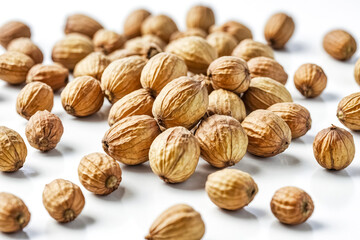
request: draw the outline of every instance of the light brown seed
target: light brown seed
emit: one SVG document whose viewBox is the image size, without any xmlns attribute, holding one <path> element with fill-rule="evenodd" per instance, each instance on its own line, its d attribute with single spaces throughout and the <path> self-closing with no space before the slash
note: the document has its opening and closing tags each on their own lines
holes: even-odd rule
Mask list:
<svg viewBox="0 0 360 240">
<path fill-rule="evenodd" d="M 216 205 L 221 208 L 228 210 L 237 210 L 242 208 L 246 206 L 253 200 L 256 195 L 258 191 L 257 185 L 253 179 L 248 173 L 235 169 L 224 169 L 213 173 L 208 176 L 205 189 L 211 201 Z"/>
<path fill-rule="evenodd" d="M 354 76 L 355 80 L 359 86 L 360 84 L 360 58 L 359 58 L 356 63 L 354 69 Z"/>
<path fill-rule="evenodd" d="M 32 58 L 35 64 L 42 63 L 43 61 L 43 54 L 42 52 L 37 45 L 32 42 L 30 38 L 25 38 L 21 37 L 23 38 L 17 38 L 10 42 L 7 48 L 8 51 L 14 51 L 23 53 L 27 55 Z"/>
<path fill-rule="evenodd" d="M 281 65 L 275 60 L 271 58 L 265 57 L 256 57 L 251 59 L 247 62 L 250 72 L 251 78 L 260 77 L 267 77 L 277 81 L 285 85 L 287 81 L 288 77 L 288 76 L 284 69 L 282 65 Z"/>
<path fill-rule="evenodd" d="M 108 66 L 104 71 L 101 80 L 101 86 L 107 99 L 108 99 L 110 103 L 114 103 L 126 95 L 136 90 L 141 88 L 141 83 L 140 81 L 141 73 L 147 61 L 143 58 L 138 56 L 130 56 L 132 57 L 123 58 L 115 61 L 108 65 Z"/>
<path fill-rule="evenodd" d="M 125 43 L 124 47 L 129 50 L 134 51 L 142 55 L 146 52 L 145 50 L 151 46 L 160 48 L 160 53 L 165 48 L 166 44 L 162 39 L 155 35 L 149 34 L 138 37 L 129 40 Z"/>
<path fill-rule="evenodd" d="M 77 185 L 67 180 L 61 179 L 57 179 L 45 185 L 42 197 L 44 206 L 48 212 L 50 216 L 59 222 L 64 223 L 72 221 L 81 213 L 84 207 L 85 203 L 85 199 L 81 190 Z"/>
<path fill-rule="evenodd" d="M 12 172 L 16 171 L 22 167 L 25 161 L 27 154 L 27 148 L 22 137 L 15 131 L 11 129 L 4 126 L 0 126 L 0 171 L 5 172 Z"/>
<path fill-rule="evenodd" d="M 110 63 L 110 61 L 103 53 L 97 52 L 93 52 L 88 55 L 83 59 L 79 62 L 76 65 L 73 72 L 74 77 L 86 76 L 90 76 L 100 81 L 103 73 L 106 68 Z"/>
<path fill-rule="evenodd" d="M 94 78 L 89 76 L 83 76 L 76 78 L 67 85 L 64 89 L 61 94 L 61 101 L 64 108 L 67 113 L 74 116 L 79 117 L 83 117 L 91 115 L 99 111 L 103 104 L 104 98 L 104 94 L 101 88 L 100 82 Z"/>
<path fill-rule="evenodd" d="M 184 127 L 174 127 L 166 130 L 156 137 L 151 145 L 149 153 L 149 161 L 152 171 L 167 183 L 177 183 L 186 181 L 194 173 L 198 163 L 200 155 L 200 148 L 198 142 L 192 133 Z"/>
<path fill-rule="evenodd" d="M 132 50 L 124 49 L 118 49 L 108 55 L 107 54 L 108 59 L 112 62 L 119 59 L 132 56 L 136 56 L 136 55 L 140 56 L 140 54 Z"/>
<path fill-rule="evenodd" d="M 24 82 L 25 82 L 27 73 L 34 64 L 34 61 L 28 56 L 22 53 L 18 52 L 10 51 L 8 51 L 1 55 L 0 56 L 0 79 L 4 80 L 10 84 L 20 84 Z"/>
<path fill-rule="evenodd" d="M 161 132 L 157 123 L 152 117 L 145 115 L 135 115 L 124 118 L 113 125 L 110 128 L 105 134 L 102 140 L 102 145 L 105 152 L 116 160 L 128 165 L 137 165 L 148 161 L 149 157 L 149 150 L 152 142 Z"/>
<path fill-rule="evenodd" d="M 271 106 L 267 109 L 271 111 L 282 118 L 287 124 L 291 130 L 292 135 L 292 139 L 294 139 L 300 137 L 304 135 L 309 131 L 311 127 L 312 121 L 310 114 L 310 112 L 304 107 L 299 104 L 290 102 L 285 102 L 283 103 L 277 103 Z"/>
<path fill-rule="evenodd" d="M 253 38 L 252 33 L 250 29 L 244 25 L 238 22 L 234 21 L 229 21 L 220 26 L 215 26 L 215 25 L 210 28 L 210 33 L 211 33 L 219 31 L 228 33 L 234 37 L 237 41 L 237 43 L 239 43 L 244 40 L 247 39 L 251 39 Z"/>
<path fill-rule="evenodd" d="M 350 165 L 354 158 L 355 154 L 355 147 L 354 140 L 352 134 L 344 129 L 332 125 L 331 127 L 324 129 L 317 134 L 313 143 L 313 149 L 314 155 L 318 163 L 323 167 L 327 169 L 340 170 L 345 168 Z"/>
<path fill-rule="evenodd" d="M 247 136 L 239 121 L 229 116 L 219 115 L 213 115 L 202 121 L 196 131 L 195 135 L 200 145 L 202 157 L 213 166 L 218 168 L 222 168 L 234 165 L 242 159 L 246 153 L 248 142 Z"/>
<path fill-rule="evenodd" d="M 355 131 L 359 131 L 360 129 L 360 92 L 358 92 L 349 95 L 345 97 L 339 102 L 337 110 L 337 116 L 340 122 L 345 125 L 345 126 L 351 130 Z"/>
<path fill-rule="evenodd" d="M 355 40 L 352 35 L 347 32 L 343 30 L 334 30 L 329 32 L 324 36 L 323 41 L 323 47 L 327 53 L 337 60 L 347 60 L 351 58 L 356 51 L 357 49 L 357 45 Z"/>
<path fill-rule="evenodd" d="M 136 37 L 141 36 L 141 26 L 145 19 L 151 15 L 152 14 L 148 11 L 144 9 L 137 9 L 130 13 L 125 20 L 123 29 L 124 31 L 125 36 L 129 39 Z"/>
<path fill-rule="evenodd" d="M 205 31 L 200 28 L 190 28 L 185 31 L 182 32 L 178 31 L 173 33 L 170 38 L 170 42 L 178 39 L 191 36 L 195 36 L 203 38 L 206 38 L 207 34 Z"/>
<path fill-rule="evenodd" d="M 7 48 L 8 44 L 13 40 L 17 38 L 23 37 L 30 38 L 31 36 L 31 31 L 29 27 L 25 23 L 18 21 L 10 21 L 3 24 L 0 28 L 0 44 L 5 48 Z"/>
<path fill-rule="evenodd" d="M 251 39 L 244 39 L 246 40 L 241 41 L 235 48 L 232 53 L 232 55 L 243 59 L 248 62 L 252 58 L 264 56 L 262 57 L 274 58 L 274 54 L 272 48 L 260 42 L 255 41 Z"/>
<path fill-rule="evenodd" d="M 112 158 L 102 153 L 92 153 L 83 157 L 80 162 L 78 167 L 78 171 L 79 179 L 82 185 L 89 191 L 94 193 L 98 195 L 106 195 L 111 193 L 117 189 L 122 179 L 122 172 L 120 167 L 118 163 Z"/>
<path fill-rule="evenodd" d="M 266 110 L 256 110 L 247 116 L 242 123 L 243 128 L 247 134 L 248 138 L 248 152 L 254 155 L 261 157 L 271 157 L 283 152 L 287 149 L 290 144 L 291 140 L 291 131 L 285 121 L 275 114 L 270 111 Z"/>
<path fill-rule="evenodd" d="M 103 28 L 103 26 L 97 21 L 91 17 L 83 14 L 74 14 L 69 16 L 66 20 L 65 28 L 64 30 L 65 34 L 76 33 L 84 34 L 85 35 L 91 38 L 94 36 L 94 35 L 98 30 Z"/>
<path fill-rule="evenodd" d="M 150 228 L 149 234 L 144 238 L 150 240 L 172 239 L 181 240 L 201 240 L 205 232 L 205 225 L 202 219 L 200 214 L 188 205 L 184 204 L 178 204 L 169 208 L 162 213 L 157 217 L 153 223 Z"/>
<path fill-rule="evenodd" d="M 198 28 L 202 29 L 206 32 L 208 32 L 209 28 L 213 25 L 215 24 L 215 15 L 213 11 L 210 7 L 199 5 L 190 8 L 186 16 L 186 24 L 187 28 Z"/>
<path fill-rule="evenodd" d="M 295 29 L 295 24 L 292 18 L 284 13 L 276 13 L 269 18 L 265 26 L 264 33 L 265 38 L 269 45 L 276 49 L 280 49 L 284 47 L 291 37 L 292 36 Z"/>
<path fill-rule="evenodd" d="M 168 42 L 169 42 L 171 34 L 179 30 L 178 29 L 176 23 L 169 17 L 165 15 L 151 15 L 145 19 L 141 26 L 141 31 L 142 35 L 151 34 L 155 35 L 162 39 L 163 41 Z"/>
<path fill-rule="evenodd" d="M 26 119 L 28 119 L 32 116 L 38 111 L 46 110 L 51 111 L 53 107 L 54 94 L 52 88 L 46 84 L 41 82 L 33 82 L 26 85 L 20 92 L 17 98 L 16 105 L 16 110 L 18 114 Z"/>
<path fill-rule="evenodd" d="M 302 95 L 308 98 L 313 98 L 319 96 L 323 91 L 326 87 L 327 83 L 327 77 L 321 67 L 315 64 L 302 64 L 295 73 L 294 75 L 294 79 L 295 87 L 299 90 Z"/>
<path fill-rule="evenodd" d="M 11 233 L 15 232 L 20 231 L 27 226 L 30 220 L 31 215 L 27 207 L 23 201 L 18 197 L 10 193 L 4 192 L 0 192 L 0 231 L 6 233 Z"/>
<path fill-rule="evenodd" d="M 282 223 L 292 225 L 300 224 L 306 221 L 312 214 L 314 210 L 314 205 L 312 200 L 310 196 L 306 192 L 299 188 L 295 187 L 283 187 L 276 191 L 272 199 L 270 204 L 272 212 L 277 219 Z"/>
<path fill-rule="evenodd" d="M 56 91 L 62 88 L 67 84 L 68 80 L 69 73 L 68 69 L 59 64 L 53 64 L 49 65 L 37 64 L 32 67 L 29 71 L 26 77 L 26 81 L 27 83 L 36 82 L 41 82 L 46 84 L 50 86 L 53 90 L 54 91 Z"/>
<path fill-rule="evenodd" d="M 101 52 L 107 55 L 116 50 L 122 47 L 126 40 L 124 36 L 113 31 L 103 29 L 99 29 L 95 34 L 93 38 L 94 48 L 95 46 L 95 51 Z"/>
<path fill-rule="evenodd" d="M 237 42 L 235 38 L 231 35 L 227 33 L 218 31 L 220 32 L 215 32 L 208 35 L 206 39 L 209 43 L 212 46 L 216 49 L 218 56 L 219 57 L 226 56 L 230 56 L 237 45 Z"/>
</svg>

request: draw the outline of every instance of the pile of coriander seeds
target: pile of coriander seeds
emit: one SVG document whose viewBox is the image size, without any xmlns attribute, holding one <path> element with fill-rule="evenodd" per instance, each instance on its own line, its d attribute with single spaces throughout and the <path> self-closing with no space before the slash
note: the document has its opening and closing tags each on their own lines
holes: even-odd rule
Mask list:
<svg viewBox="0 0 360 240">
<path fill-rule="evenodd" d="M 108 118 L 109 128 L 102 139 L 97 140 L 106 153 L 89 153 L 81 159 L 78 169 L 79 179 L 85 189 L 98 195 L 111 194 L 121 184 L 122 174 L 119 162 L 126 165 L 138 165 L 148 161 L 152 172 L 169 185 L 189 180 L 197 167 L 200 156 L 218 171 L 209 175 L 204 189 L 213 203 L 220 208 L 234 211 L 247 206 L 261 189 L 249 174 L 240 170 L 226 168 L 236 164 L 243 158 L 246 152 L 264 158 L 280 154 L 290 147 L 292 139 L 303 137 L 312 126 L 310 113 L 305 107 L 293 102 L 292 96 L 285 86 L 288 80 L 288 74 L 281 64 L 274 59 L 274 49 L 283 49 L 295 30 L 294 20 L 284 13 L 273 14 L 264 25 L 265 44 L 252 40 L 251 29 L 235 20 L 222 23 L 216 22 L 213 10 L 204 6 L 193 6 L 186 15 L 186 31 L 180 31 L 174 21 L 167 15 L 154 15 L 143 9 L 134 11 L 127 17 L 122 34 L 105 29 L 97 20 L 82 14 L 73 14 L 66 19 L 64 37 L 55 44 L 52 50 L 53 65 L 43 65 L 43 55 L 39 47 L 31 41 L 31 30 L 25 23 L 12 21 L 0 26 L 0 44 L 8 51 L 0 56 L 0 79 L 15 85 L 24 84 L 13 107 L 20 115 L 29 121 L 24 129 L 11 129 L 5 126 L 0 127 L 0 171 L 15 172 L 26 164 L 27 150 L 24 139 L 17 132 L 25 132 L 29 145 L 45 153 L 54 149 L 61 140 L 63 132 L 74 130 L 64 129 L 61 119 L 51 112 L 54 102 L 54 92 L 61 92 L 61 101 L 65 112 L 76 117 L 84 118 L 98 112 L 106 100 L 112 104 Z M 164 211 L 154 222 L 145 239 L 201 239 L 205 232 L 205 225 L 199 212 L 184 204 L 178 204 Z M 314 159 L 325 169 L 341 170 L 350 165 L 355 155 L 354 139 L 349 131 L 330 124 L 328 129 L 319 129 L 313 145 Z M 80 214 L 85 204 L 85 198 L 79 186 L 65 179 L 55 179 L 44 187 L 43 203 L 50 216 L 59 222 L 70 222 Z M 299 187 L 285 186 L 274 193 L 269 209 L 280 222 L 292 225 L 305 222 L 313 213 L 314 204 L 310 196 Z M 0 232 L 14 232 L 26 227 L 30 219 L 31 203 L 25 204 L 21 199 L 10 193 L 0 193 Z M 327 76 L 320 66 L 306 62 L 294 73 L 294 85 L 303 96 L 310 99 L 320 96 L 327 84 Z M 323 47 L 328 54 L 338 60 L 349 60 L 356 51 L 356 42 L 350 34 L 341 30 L 333 30 L 323 37 Z M 343 98 L 338 105 L 337 116 L 347 129 L 360 131 L 360 93 L 355 93 Z M 355 67 L 355 79 L 360 85 L 360 60 Z M 75 78 L 68 83 L 70 73 Z"/>
</svg>

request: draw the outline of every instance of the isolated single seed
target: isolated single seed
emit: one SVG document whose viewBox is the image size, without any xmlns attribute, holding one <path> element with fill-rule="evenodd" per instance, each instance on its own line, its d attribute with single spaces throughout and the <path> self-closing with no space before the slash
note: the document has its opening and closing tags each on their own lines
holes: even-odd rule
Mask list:
<svg viewBox="0 0 360 240">
<path fill-rule="evenodd" d="M 151 14 L 150 12 L 144 9 L 137 9 L 130 13 L 126 18 L 124 22 L 124 26 L 123 28 L 125 36 L 129 39 L 136 37 L 141 36 L 141 26 L 145 19 L 149 17 Z"/>
<path fill-rule="evenodd" d="M 210 7 L 199 5 L 190 8 L 186 16 L 186 24 L 187 28 L 199 28 L 207 32 L 211 26 L 215 24 L 215 15 L 213 11 Z"/>
<path fill-rule="evenodd" d="M 10 21 L 3 24 L 0 28 L 0 44 L 5 48 L 7 48 L 8 44 L 13 40 L 17 38 L 23 37 L 30 38 L 31 36 L 31 31 L 29 27 L 25 23 L 18 21 Z"/>
<path fill-rule="evenodd" d="M 295 24 L 292 18 L 284 13 L 276 13 L 269 18 L 265 26 L 264 32 L 265 38 L 269 45 L 276 49 L 280 49 L 284 47 L 291 37 L 292 36 L 295 29 Z"/>
<path fill-rule="evenodd" d="M 155 35 L 162 39 L 163 41 L 168 42 L 169 42 L 171 34 L 179 30 L 178 29 L 176 24 L 169 16 L 163 15 L 151 15 L 145 19 L 141 26 L 141 31 L 142 35 L 151 34 Z"/>
<path fill-rule="evenodd" d="M 97 21 L 91 17 L 83 14 L 74 14 L 69 16 L 66 20 L 65 28 L 64 30 L 65 34 L 76 33 L 84 34 L 85 35 L 91 38 L 94 36 L 94 35 L 98 30 L 103 28 L 103 26 Z"/>
<path fill-rule="evenodd" d="M 295 73 L 294 75 L 294 79 L 295 87 L 299 90 L 302 95 L 308 98 L 313 98 L 319 96 L 323 91 L 326 87 L 327 83 L 327 77 L 321 67 L 315 64 L 302 64 Z"/>
<path fill-rule="evenodd" d="M 323 41 L 323 47 L 327 53 L 337 60 L 347 60 L 351 58 L 356 51 L 357 50 L 357 46 L 356 41 L 351 34 L 343 30 L 334 30 L 329 32 L 324 36 Z"/>
</svg>

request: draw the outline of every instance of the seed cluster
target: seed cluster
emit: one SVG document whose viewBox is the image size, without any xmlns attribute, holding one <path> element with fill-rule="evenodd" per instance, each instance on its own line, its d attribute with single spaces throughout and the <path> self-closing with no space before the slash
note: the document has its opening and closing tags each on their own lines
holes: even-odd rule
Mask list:
<svg viewBox="0 0 360 240">
<path fill-rule="evenodd" d="M 221 209 L 236 210 L 248 206 L 261 189 L 250 174 L 230 167 L 242 160 L 247 152 L 256 156 L 264 158 L 275 156 L 285 151 L 291 144 L 292 139 L 302 137 L 310 130 L 312 123 L 310 113 L 305 107 L 293 102 L 293 98 L 285 86 L 288 81 L 288 74 L 282 65 L 275 59 L 274 50 L 284 48 L 295 30 L 295 23 L 292 17 L 284 13 L 278 13 L 270 17 L 265 26 L 264 35 L 267 43 L 255 42 L 250 28 L 236 21 L 229 21 L 217 26 L 212 8 L 198 5 L 191 8 L 186 15 L 186 30 L 180 32 L 173 18 L 166 15 L 153 15 L 145 9 L 135 10 L 126 18 L 122 34 L 105 29 L 97 20 L 82 14 L 73 14 L 66 19 L 64 37 L 53 45 L 51 56 L 54 63 L 50 65 L 42 64 L 44 58 L 40 49 L 31 39 L 31 30 L 25 23 L 14 21 L 9 22 L 0 27 L 0 43 L 7 51 L 0 56 L 0 79 L 10 84 L 26 84 L 21 90 L 15 104 L 17 113 L 27 120 L 25 136 L 32 147 L 44 152 L 53 150 L 61 140 L 64 130 L 61 119 L 51 112 L 53 106 L 54 92 L 61 90 L 61 102 L 65 112 L 76 117 L 87 117 L 101 110 L 105 97 L 112 105 L 108 118 L 109 129 L 105 132 L 101 143 L 105 153 L 89 153 L 79 161 L 78 173 L 80 182 L 85 189 L 98 195 L 110 194 L 118 188 L 122 179 L 122 171 L 118 162 L 127 165 L 138 165 L 148 161 L 152 172 L 168 184 L 181 183 L 190 178 L 196 170 L 200 156 L 213 167 L 214 172 L 208 176 L 204 189 L 213 203 Z M 164 211 L 152 224 L 146 239 L 199 240 L 205 234 L 205 225 L 199 212 L 184 204 L 178 204 Z M 346 130 L 332 125 L 318 133 L 313 143 L 313 151 L 316 161 L 326 169 L 341 170 L 350 165 L 355 155 L 355 144 L 352 134 Z M 85 198 L 80 187 L 68 180 L 55 179 L 44 187 L 43 203 L 50 216 L 59 222 L 71 222 L 81 213 L 85 205 Z M 276 192 L 271 201 L 271 211 L 280 222 L 291 225 L 303 223 L 313 214 L 314 206 L 311 197 L 302 189 L 295 187 L 283 187 Z M 0 125 L 0 172 L 15 172 L 24 165 L 27 154 L 25 142 L 16 131 Z M 11 193 L 0 193 L 0 232 L 15 232 L 25 227 L 30 220 L 30 214 L 26 205 L 21 199 Z M 327 77 L 321 66 L 311 63 L 304 63 L 294 74 L 294 85 L 305 98 L 317 98 L 326 89 Z M 334 30 L 324 36 L 323 47 L 329 55 L 338 60 L 349 60 L 356 51 L 356 41 L 350 34 L 342 30 Z M 337 117 L 349 130 L 360 131 L 360 93 L 354 93 L 340 100 L 337 111 Z M 360 84 L 360 60 L 356 63 L 354 74 L 356 82 Z M 75 78 L 68 83 L 69 73 Z"/>
</svg>

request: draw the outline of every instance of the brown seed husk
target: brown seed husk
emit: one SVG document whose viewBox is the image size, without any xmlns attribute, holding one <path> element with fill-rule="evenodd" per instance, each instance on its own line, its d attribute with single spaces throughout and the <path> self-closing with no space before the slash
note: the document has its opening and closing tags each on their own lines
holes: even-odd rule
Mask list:
<svg viewBox="0 0 360 240">
<path fill-rule="evenodd" d="M 45 186 L 42 197 L 44 206 L 48 212 L 50 216 L 59 222 L 64 223 L 72 221 L 81 213 L 84 207 L 85 203 L 85 199 L 81 190 L 77 185 L 67 180 L 61 179 L 57 179 L 46 185 Z"/>
<path fill-rule="evenodd" d="M 207 35 L 207 33 L 203 30 L 199 28 L 190 28 L 185 31 L 182 32 L 178 31 L 173 33 L 170 38 L 170 42 L 178 39 L 191 36 L 195 36 L 200 37 L 205 39 Z"/>
<path fill-rule="evenodd" d="M 312 121 L 310 114 L 310 112 L 304 107 L 299 104 L 290 102 L 286 102 L 284 103 L 277 103 L 271 106 L 267 109 L 271 111 L 282 118 L 287 124 L 291 130 L 292 135 L 292 139 L 294 139 L 300 137 L 304 135 L 309 131 L 311 127 Z"/>
<path fill-rule="evenodd" d="M 186 25 L 188 29 L 193 28 L 199 28 L 207 32 L 211 26 L 215 24 L 215 15 L 213 11 L 210 7 L 199 5 L 190 8 L 186 16 Z"/>
<path fill-rule="evenodd" d="M 11 129 L 4 126 L 0 126 L 0 171 L 5 172 L 12 172 L 16 171 L 22 167 L 25 161 L 27 154 L 27 148 L 22 137 L 15 131 Z"/>
<path fill-rule="evenodd" d="M 15 232 L 20 231 L 27 226 L 30 220 L 31 215 L 27 207 L 23 201 L 18 197 L 10 193 L 4 192 L 0 192 L 0 231 L 6 233 L 11 233 Z"/>
<path fill-rule="evenodd" d="M 169 42 L 171 35 L 178 30 L 176 23 L 169 17 L 165 15 L 151 15 L 145 19 L 141 26 L 141 31 L 142 35 L 150 34 L 155 35 L 162 39 L 165 42 Z"/>
<path fill-rule="evenodd" d="M 14 51 L 23 53 L 28 56 L 32 58 L 35 64 L 42 63 L 43 61 L 43 54 L 39 47 L 32 42 L 30 38 L 25 38 L 21 37 L 23 38 L 18 38 L 11 41 L 7 47 L 7 50 L 10 51 Z"/>
<path fill-rule="evenodd" d="M 209 43 L 212 46 L 216 49 L 218 56 L 219 57 L 226 56 L 230 56 L 237 45 L 237 40 L 231 35 L 227 33 L 218 31 L 220 32 L 215 32 L 208 35 L 206 39 Z"/>
<path fill-rule="evenodd" d="M 227 33 L 233 36 L 237 41 L 237 43 L 239 43 L 244 40 L 247 39 L 251 39 L 253 38 L 252 33 L 250 29 L 244 25 L 238 22 L 234 21 L 229 21 L 220 26 L 216 26 L 214 24 L 210 29 L 210 33 L 216 32 L 219 31 Z"/>
<path fill-rule="evenodd" d="M 34 64 L 34 61 L 28 56 L 22 53 L 18 52 L 10 51 L 8 51 L 1 55 L 0 56 L 0 78 L 10 84 L 20 84 L 26 81 L 26 76 L 28 72 Z"/>
<path fill-rule="evenodd" d="M 351 34 L 343 30 L 333 30 L 326 34 L 323 39 L 323 47 L 327 53 L 337 60 L 347 60 L 351 58 L 356 51 L 357 50 L 357 46 L 356 41 Z"/>
<path fill-rule="evenodd" d="M 68 79 L 69 73 L 68 69 L 59 64 L 53 64 L 49 65 L 37 64 L 32 67 L 29 71 L 26 77 L 26 83 L 37 82 L 41 82 L 46 84 L 50 86 L 53 90 L 54 91 L 56 91 L 66 86 Z"/>
<path fill-rule="evenodd" d="M 295 24 L 292 18 L 284 13 L 276 13 L 269 18 L 265 26 L 264 32 L 265 38 L 269 45 L 276 49 L 279 49 L 284 48 L 285 45 L 289 40 L 293 34 L 293 33 L 295 29 Z"/>
<path fill-rule="evenodd" d="M 83 157 L 80 162 L 78 167 L 78 171 L 79 179 L 82 185 L 89 191 L 95 194 L 100 195 L 106 195 L 111 193 L 117 189 L 122 179 L 122 172 L 120 167 L 118 163 L 112 158 L 102 153 L 92 153 Z"/>
<path fill-rule="evenodd" d="M 124 118 L 113 125 L 111 127 L 105 134 L 102 140 L 102 145 L 105 152 L 116 160 L 128 165 L 137 165 L 148 161 L 149 156 L 148 156 L 151 143 L 161 132 L 157 123 L 152 117 L 145 115 L 137 115 Z"/>
<path fill-rule="evenodd" d="M 104 92 L 107 99 L 113 104 L 120 99 L 126 95 L 136 90 L 141 88 L 140 78 L 141 76 L 141 72 L 145 65 L 147 61 L 143 58 L 138 56 L 133 56 L 131 57 L 123 58 L 115 61 L 108 65 L 108 66 L 104 71 L 102 75 L 101 82 L 101 86 Z"/>
<path fill-rule="evenodd" d="M 67 113 L 74 116 L 79 117 L 83 117 L 91 115 L 99 111 L 103 104 L 104 98 L 104 94 L 101 88 L 100 82 L 94 78 L 89 76 L 83 76 L 76 78 L 67 85 L 64 89 L 61 94 L 61 101 L 64 108 Z"/>
<path fill-rule="evenodd" d="M 32 116 L 38 111 L 46 110 L 51 111 L 53 107 L 53 103 L 54 97 L 53 91 L 51 87 L 44 83 L 38 82 L 33 82 L 26 85 L 20 92 L 17 98 L 16 105 L 16 109 L 17 113 L 26 119 L 28 119 Z"/>
<path fill-rule="evenodd" d="M 112 62 L 119 59 L 132 56 L 140 56 L 140 54 L 132 50 L 124 49 L 118 49 L 108 55 L 107 54 L 108 59 Z"/>
<path fill-rule="evenodd" d="M 154 101 L 152 112 L 154 117 L 158 122 L 161 127 L 168 128 L 178 126 L 182 126 L 189 129 L 196 125 L 206 112 L 208 107 L 208 95 L 205 82 L 196 80 L 188 77 L 181 77 L 172 81 L 164 87 Z"/>
<path fill-rule="evenodd" d="M 137 52 L 139 54 L 144 55 L 150 47 L 155 47 L 159 48 L 159 52 L 162 52 L 166 45 L 166 43 L 162 39 L 155 35 L 148 34 L 146 35 L 142 35 L 144 36 L 134 38 L 127 41 L 126 42 L 124 46 L 125 48 L 126 49 Z"/>
<path fill-rule="evenodd" d="M 31 31 L 29 27 L 25 23 L 18 21 L 10 21 L 3 24 L 0 28 L 0 44 L 6 49 L 9 43 L 13 40 L 17 38 L 23 37 L 30 38 L 31 36 Z"/>
<path fill-rule="evenodd" d="M 356 63 L 354 69 L 354 77 L 357 84 L 360 85 L 360 58 L 359 58 Z"/>
<path fill-rule="evenodd" d="M 294 75 L 294 79 L 295 87 L 299 90 L 302 95 L 308 98 L 313 98 L 319 96 L 323 91 L 326 87 L 327 83 L 327 77 L 321 67 L 315 64 L 302 64 L 295 73 Z"/>
<path fill-rule="evenodd" d="M 254 155 L 261 157 L 271 157 L 283 152 L 287 149 L 291 141 L 291 131 L 285 121 L 275 114 L 270 111 L 266 110 L 256 110 L 247 116 L 242 123 L 243 128 L 247 134 L 248 138 L 248 152 Z"/>
<path fill-rule="evenodd" d="M 113 31 L 103 29 L 99 29 L 95 34 L 93 38 L 94 48 L 95 46 L 95 51 L 101 52 L 105 54 L 106 55 L 122 47 L 126 40 L 125 36 L 124 36 Z"/>
<path fill-rule="evenodd" d="M 155 138 L 155 139 L 151 145 L 149 153 L 149 161 L 152 171 L 167 183 L 177 183 L 186 181 L 194 173 L 198 163 L 200 155 L 200 148 L 198 142 L 192 133 L 184 127 L 174 127 L 166 130 Z"/>
<path fill-rule="evenodd" d="M 124 31 L 125 36 L 129 39 L 136 37 L 141 36 L 141 26 L 145 19 L 151 15 L 152 14 L 148 11 L 144 9 L 137 9 L 130 13 L 125 20 L 123 29 Z"/>
<path fill-rule="evenodd" d="M 134 91 L 125 96 L 118 101 L 111 107 L 108 119 L 108 124 L 111 126 L 120 120 L 126 117 L 136 115 L 147 115 L 152 117 L 152 108 L 155 97 L 153 91 L 150 89 L 143 89 L 143 88 Z"/>
<path fill-rule="evenodd" d="M 91 38 L 94 36 L 94 35 L 98 30 L 103 28 L 103 26 L 97 21 L 89 16 L 82 14 L 74 14 L 67 17 L 64 31 L 66 35 L 67 34 L 74 33 L 79 33 L 87 36 Z"/>
<path fill-rule="evenodd" d="M 153 223 L 150 228 L 149 234 L 144 238 L 150 240 L 171 239 L 182 240 L 201 240 L 205 232 L 205 225 L 202 219 L 200 214 L 188 205 L 184 204 L 178 204 L 169 208 L 162 213 L 157 217 Z"/>
<path fill-rule="evenodd" d="M 247 62 L 251 77 L 251 78 L 260 77 L 267 77 L 277 81 L 285 85 L 287 81 L 288 77 L 288 76 L 284 69 L 282 65 L 281 65 L 275 60 L 271 58 L 265 57 L 256 57 L 251 59 Z"/>
<path fill-rule="evenodd" d="M 241 59 L 237 57 L 227 56 L 219 58 L 212 62 L 209 67 L 207 71 L 207 75 L 211 82 L 213 88 L 216 89 L 220 89 L 220 88 L 238 93 L 243 93 L 248 89 L 250 82 L 250 73 L 246 62 Z"/>
<path fill-rule="evenodd" d="M 229 116 L 219 115 L 213 115 L 202 121 L 196 131 L 195 135 L 200 145 L 202 157 L 213 166 L 218 168 L 222 168 L 234 165 L 240 161 L 246 153 L 248 142 L 247 136 L 239 121 Z"/>
<path fill-rule="evenodd" d="M 312 214 L 314 210 L 314 205 L 312 200 L 310 196 L 306 192 L 299 188 L 295 187 L 283 187 L 276 191 L 272 199 L 270 204 L 272 212 L 277 219 L 282 223 L 292 225 L 300 224 L 306 221 Z"/>
<path fill-rule="evenodd" d="M 27 140 L 31 146 L 43 152 L 53 150 L 59 142 L 63 134 L 64 129 L 61 121 L 59 117 L 51 113 L 46 110 L 42 111 L 37 111 L 29 120 L 26 126 L 25 132 Z"/>
<path fill-rule="evenodd" d="M 110 60 L 102 53 L 96 52 L 92 52 L 94 53 L 91 53 L 79 62 L 76 65 L 73 73 L 74 77 L 86 76 L 90 76 L 100 81 L 103 73 L 106 68 L 110 63 Z"/>
<path fill-rule="evenodd" d="M 259 109 L 266 109 L 274 104 L 282 102 L 293 102 L 292 98 L 289 92 L 284 85 L 270 78 L 262 77 L 256 77 L 251 80 L 249 88 L 245 93 L 242 98 L 246 106 L 249 111 L 253 111 Z"/>
<path fill-rule="evenodd" d="M 256 195 L 258 191 L 257 185 L 253 179 L 248 173 L 235 169 L 224 169 L 213 173 L 208 176 L 206 183 L 205 189 L 210 199 L 214 204 L 223 209 L 230 210 L 237 210 L 242 208 L 246 206 L 253 200 Z"/>
<path fill-rule="evenodd" d="M 274 54 L 272 48 L 260 42 L 255 41 L 251 39 L 246 39 L 239 43 L 235 48 L 232 53 L 232 55 L 243 59 L 248 62 L 252 58 L 264 56 L 262 57 L 274 58 Z"/>
<path fill-rule="evenodd" d="M 337 116 L 340 122 L 345 125 L 345 126 L 351 130 L 355 131 L 359 131 L 360 129 L 360 92 L 357 92 L 345 97 L 339 102 L 337 112 Z"/>
<path fill-rule="evenodd" d="M 314 155 L 318 163 L 323 167 L 327 169 L 336 170 L 340 170 L 345 168 L 350 165 L 354 158 L 355 154 L 355 147 L 354 140 L 352 134 L 344 129 L 332 125 L 331 127 L 324 129 L 317 134 L 313 143 L 313 149 Z"/>
</svg>

